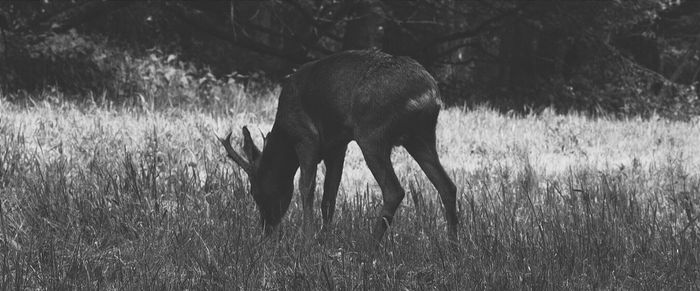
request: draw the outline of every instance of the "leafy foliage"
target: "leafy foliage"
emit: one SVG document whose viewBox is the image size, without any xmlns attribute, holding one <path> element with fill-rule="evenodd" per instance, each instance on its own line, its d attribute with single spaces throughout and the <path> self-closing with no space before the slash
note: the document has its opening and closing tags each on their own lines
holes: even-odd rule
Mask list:
<svg viewBox="0 0 700 291">
<path fill-rule="evenodd" d="M 38 90 L 51 86 L 55 86 L 70 92 L 78 92 L 82 90 L 95 90 L 106 87 L 107 83 L 114 75 L 107 62 L 103 46 L 78 34 L 72 29 L 68 34 L 49 34 L 21 36 L 10 34 L 9 38 L 15 46 L 8 54 L 5 68 L 2 72 L 3 79 L 8 81 L 5 84 L 7 90 L 19 89 Z"/>
<path fill-rule="evenodd" d="M 343 1 L 332 0 L 236 1 L 194 2 L 189 1 L 141 2 L 79 0 L 71 1 L 2 2 L 5 43 L 0 60 L 6 69 L 1 71 L 5 91 L 42 90 L 48 86 L 76 95 L 101 91 L 112 100 L 156 99 L 155 104 L 180 104 L 197 100 L 202 102 L 231 92 L 203 92 L 242 76 L 263 75 L 276 82 L 302 63 L 345 49 L 379 47 L 392 54 L 411 56 L 429 68 L 440 82 L 444 96 L 450 103 L 489 104 L 505 111 L 552 106 L 562 111 L 581 110 L 593 113 L 600 111 L 645 115 L 655 112 L 674 118 L 696 114 L 699 71 L 697 31 L 700 8 L 694 1 L 653 0 L 633 1 L 534 1 L 509 0 L 487 1 L 420 0 L 406 1 L 380 0 Z M 199 82 L 206 83 L 209 89 L 195 86 Z"/>
</svg>

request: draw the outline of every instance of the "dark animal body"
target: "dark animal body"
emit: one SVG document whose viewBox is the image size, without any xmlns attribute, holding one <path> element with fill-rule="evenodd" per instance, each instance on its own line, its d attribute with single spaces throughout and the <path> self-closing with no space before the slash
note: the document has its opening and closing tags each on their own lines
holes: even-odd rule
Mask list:
<svg viewBox="0 0 700 291">
<path fill-rule="evenodd" d="M 324 224 L 329 224 L 334 214 L 336 197 L 342 174 L 344 159 L 348 143 L 354 139 L 359 146 L 366 162 L 382 191 L 383 201 L 380 217 L 374 228 L 373 235 L 377 241 L 381 240 L 405 194 L 394 171 L 390 158 L 392 148 L 399 145 L 404 146 L 426 174 L 439 193 L 445 208 L 449 237 L 453 242 L 457 239 L 456 188 L 440 163 L 436 149 L 435 130 L 441 103 L 436 82 L 422 66 L 411 58 L 394 56 L 376 51 L 346 51 L 304 65 L 286 79 L 281 92 L 275 121 L 261 153 L 254 144 L 247 129 L 243 127 L 245 159 L 236 153 L 230 143 L 230 135 L 221 141 L 230 157 L 248 173 L 251 184 L 251 192 L 260 212 L 263 225 L 267 232 L 279 224 L 292 199 L 294 174 L 300 168 L 299 191 L 302 196 L 305 226 L 308 230 L 312 224 L 314 214 L 313 207 L 317 166 L 320 161 L 325 162 L 326 170 L 321 207 Z"/>
</svg>

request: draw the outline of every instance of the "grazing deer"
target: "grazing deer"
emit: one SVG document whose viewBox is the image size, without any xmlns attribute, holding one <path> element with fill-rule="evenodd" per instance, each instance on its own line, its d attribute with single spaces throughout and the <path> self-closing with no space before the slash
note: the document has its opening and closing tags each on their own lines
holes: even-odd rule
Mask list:
<svg viewBox="0 0 700 291">
<path fill-rule="evenodd" d="M 231 133 L 224 139 L 219 138 L 229 157 L 248 174 L 251 185 L 251 193 L 261 214 L 263 228 L 268 235 L 280 222 L 289 206 L 293 192 L 293 178 L 300 167 L 299 191 L 302 196 L 305 229 L 309 233 L 314 218 L 313 205 L 318 162 L 324 160 L 326 171 L 321 207 L 324 225 L 328 225 L 333 217 L 347 146 L 354 139 L 359 146 L 366 162 L 382 191 L 383 203 L 379 218 L 373 230 L 373 235 L 377 242 L 381 240 L 405 194 L 394 171 L 390 158 L 393 146 L 402 145 L 416 161 L 440 194 L 445 210 L 449 239 L 455 243 L 457 238 L 456 188 L 440 163 L 436 148 L 436 125 L 441 103 L 436 82 L 422 66 L 411 58 L 394 56 L 376 51 L 345 51 L 304 65 L 286 79 L 280 95 L 275 122 L 266 139 L 262 153 L 255 145 L 247 128 L 242 128 L 244 140 L 243 151 L 245 158 L 238 154 L 231 146 Z"/>
</svg>

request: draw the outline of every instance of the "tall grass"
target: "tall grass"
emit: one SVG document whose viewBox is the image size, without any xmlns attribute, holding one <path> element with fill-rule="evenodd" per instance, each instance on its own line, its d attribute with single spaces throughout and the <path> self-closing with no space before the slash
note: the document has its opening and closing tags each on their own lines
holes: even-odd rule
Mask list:
<svg viewBox="0 0 700 291">
<path fill-rule="evenodd" d="M 214 137 L 248 123 L 268 131 L 275 113 L 273 96 L 213 110 L 128 108 L 48 103 L 25 107 L 0 101 L 0 289 L 401 289 L 700 289 L 698 218 L 700 214 L 698 127 L 693 123 L 668 122 L 662 119 L 636 120 L 591 119 L 573 114 L 561 116 L 548 113 L 525 116 L 505 116 L 483 107 L 469 112 L 455 107 L 442 112 L 438 131 L 440 155 L 459 188 L 460 242 L 457 253 L 448 248 L 441 205 L 434 189 L 403 150 L 397 150 L 392 159 L 408 194 L 380 250 L 374 252 L 369 234 L 382 198 L 355 145 L 350 148 L 333 227 L 318 232 L 316 240 L 309 242 L 300 234 L 301 210 L 296 197 L 284 221 L 282 238 L 261 239 L 258 215 L 247 192 L 247 178 L 225 158 Z"/>
</svg>

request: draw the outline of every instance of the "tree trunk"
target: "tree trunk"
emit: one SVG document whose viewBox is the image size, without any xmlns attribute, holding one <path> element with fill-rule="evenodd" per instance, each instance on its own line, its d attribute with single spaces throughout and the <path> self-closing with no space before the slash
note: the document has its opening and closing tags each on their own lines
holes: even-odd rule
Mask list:
<svg viewBox="0 0 700 291">
<path fill-rule="evenodd" d="M 501 78 L 502 84 L 513 90 L 528 89 L 534 85 L 537 73 L 535 69 L 535 33 L 534 29 L 521 23 L 515 23 L 506 31 L 500 47 L 500 54 L 503 61 L 501 72 Z"/>
</svg>

